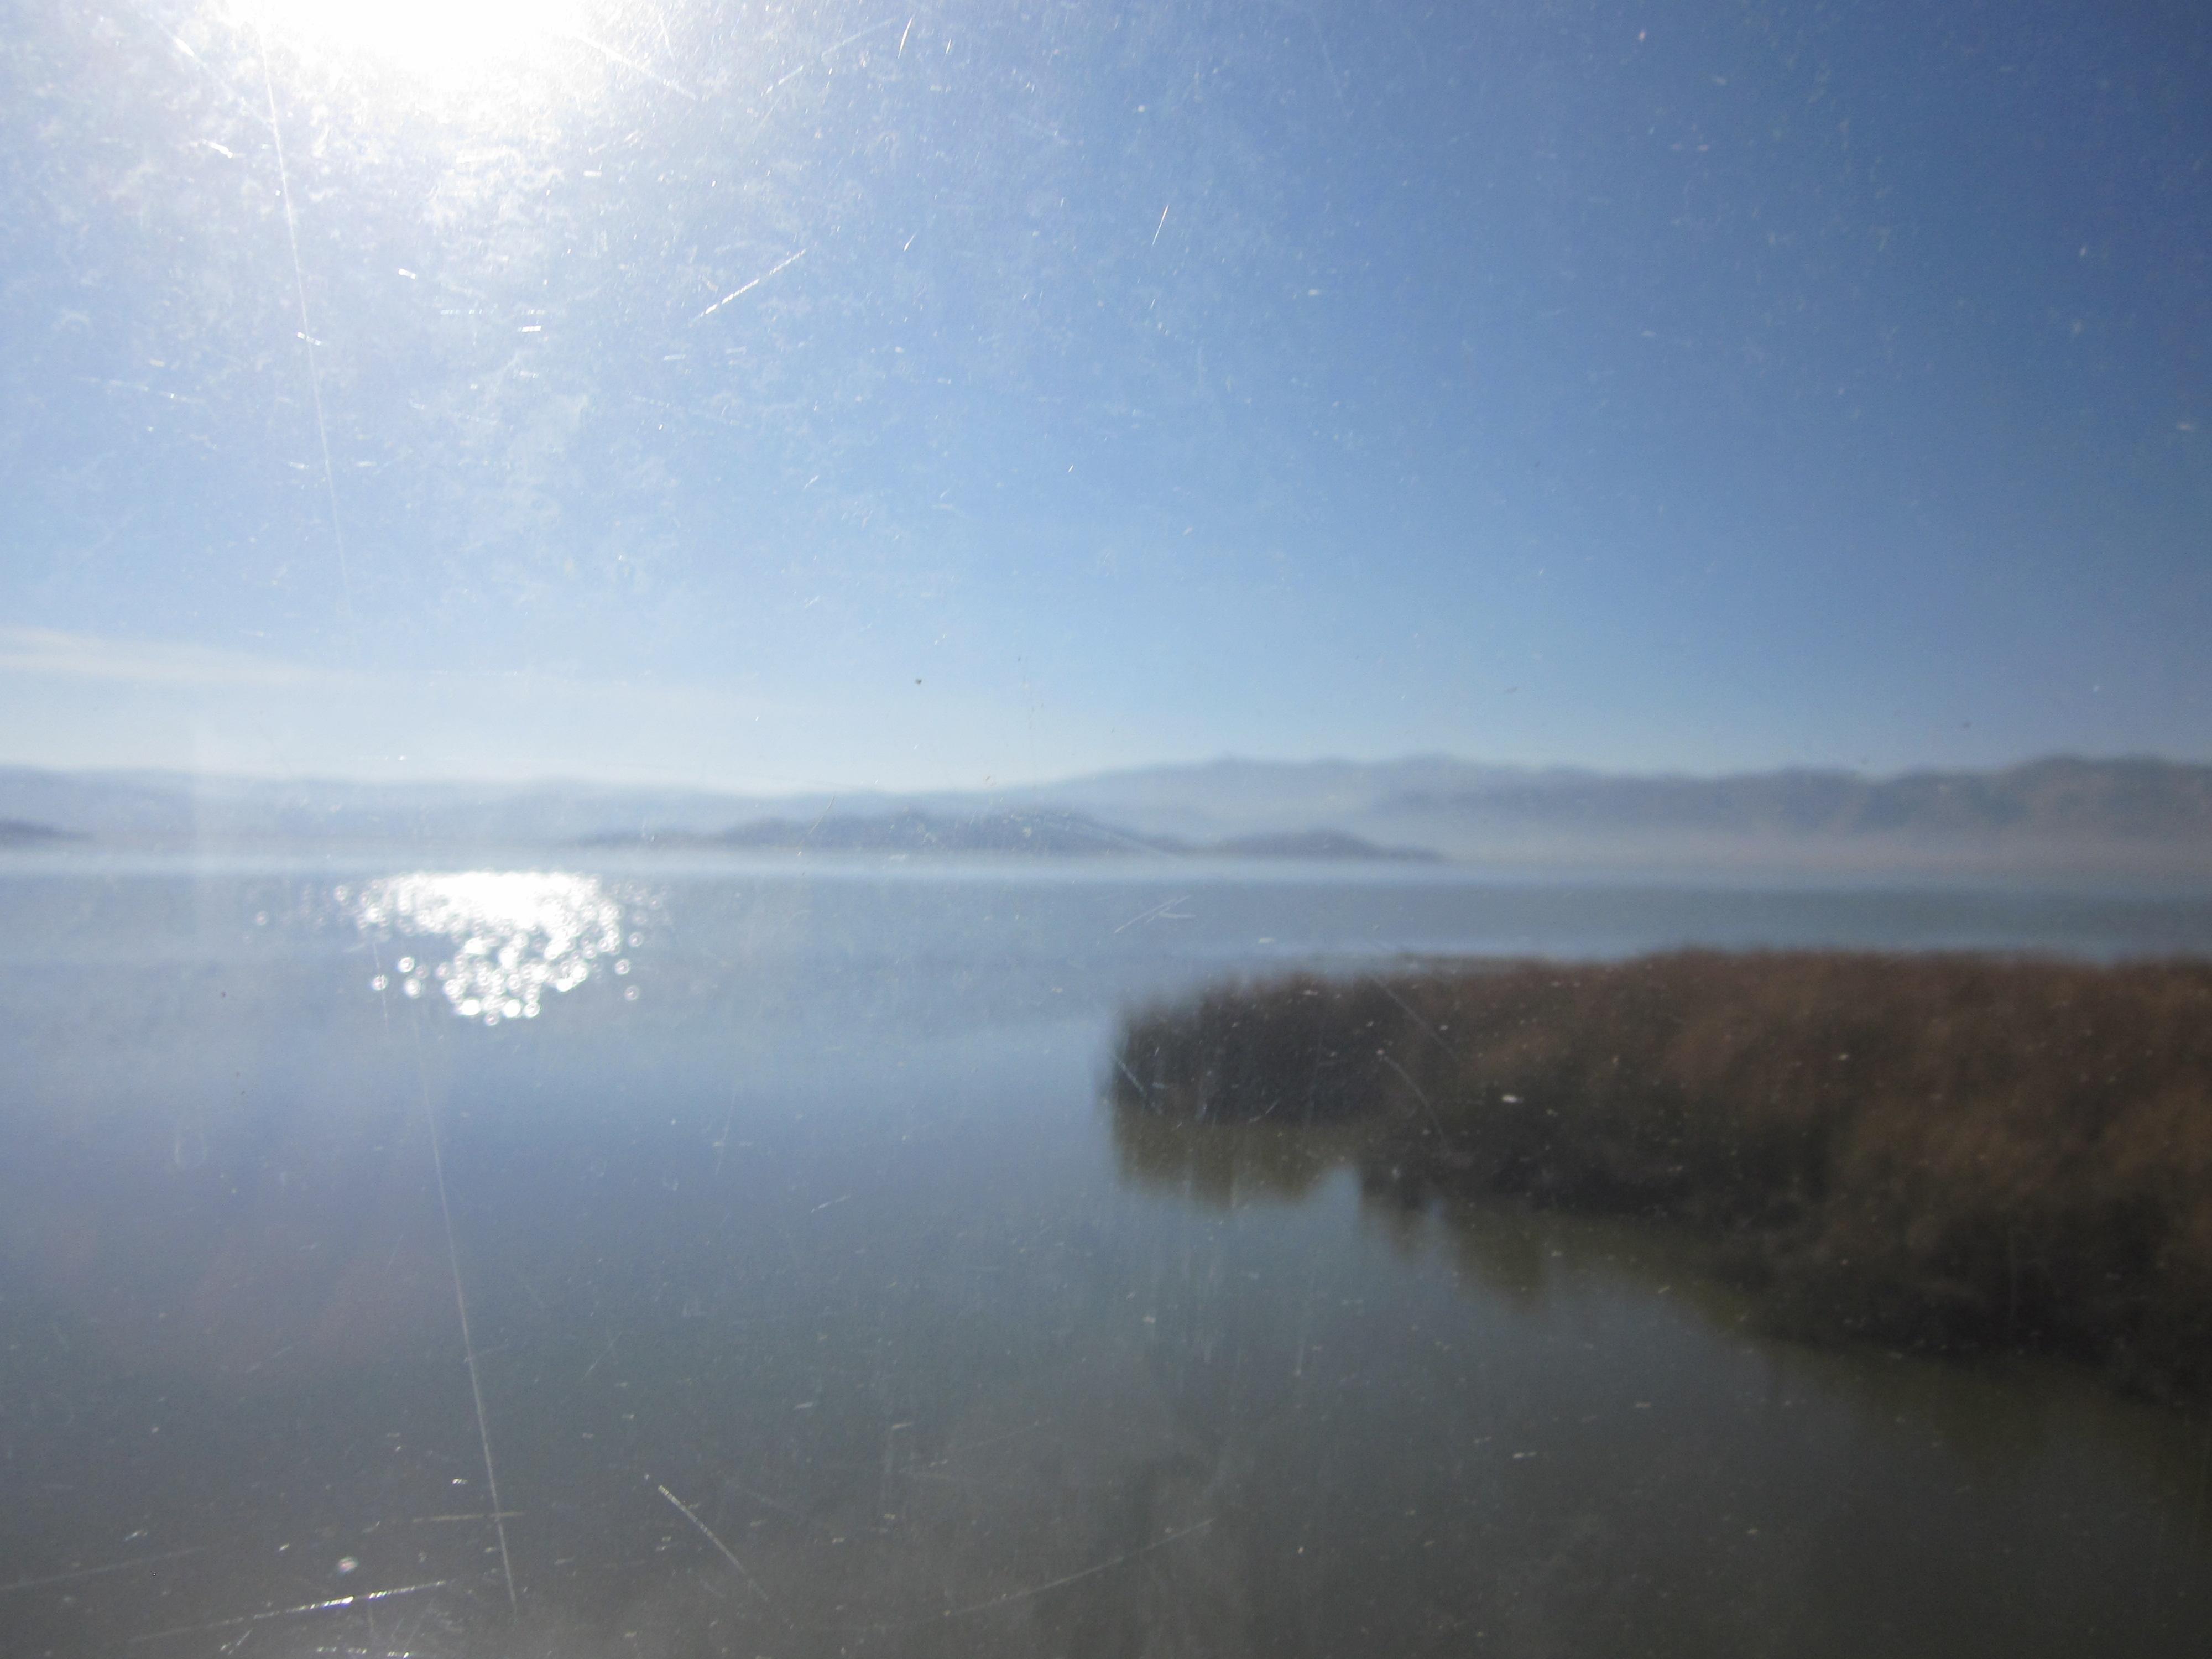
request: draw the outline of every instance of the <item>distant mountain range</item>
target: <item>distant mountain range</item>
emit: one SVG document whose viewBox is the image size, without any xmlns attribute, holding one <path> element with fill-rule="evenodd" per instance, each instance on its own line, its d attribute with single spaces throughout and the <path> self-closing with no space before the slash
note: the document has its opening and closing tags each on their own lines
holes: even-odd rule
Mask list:
<svg viewBox="0 0 2212 1659">
<path fill-rule="evenodd" d="M 823 852 L 956 853 L 1062 856 L 1128 855 L 1438 861 L 1442 855 L 1424 848 L 1383 846 L 1339 831 L 1327 830 L 1246 835 L 1205 843 L 1121 830 L 1081 813 L 1043 808 L 959 816 L 909 809 L 879 814 L 825 814 L 809 823 L 789 817 L 759 820 L 708 835 L 677 831 L 611 834 L 585 838 L 589 846 L 679 846 Z"/>
<path fill-rule="evenodd" d="M 1911 773 L 1886 777 L 1808 768 L 1709 777 L 1489 767 L 1445 757 L 1417 757 L 1374 764 L 1329 762 L 1296 765 L 1233 760 L 1082 778 L 1036 793 L 1039 798 L 1108 816 L 1141 832 L 1206 836 L 1250 833 L 1292 821 L 1432 849 L 1453 860 L 1533 868 L 2010 872 L 2212 877 L 2212 767 L 2148 759 L 2048 758 L 2001 770 Z"/>
<path fill-rule="evenodd" d="M 163 773 L 105 774 L 0 769 L 0 843 L 22 847 L 80 836 L 98 846 L 398 844 L 776 848 L 858 854 L 1132 854 L 1358 859 L 1435 856 L 1504 867 L 1632 871 L 2068 872 L 2212 878 L 2212 768 L 2153 759 L 2046 759 L 2000 771 L 1917 773 L 1886 777 L 1808 769 L 1702 777 L 1490 767 L 1439 756 L 1377 763 L 1224 761 L 1104 774 L 1006 792 L 751 798 L 702 791 L 630 790 L 563 782 L 519 787 L 246 780 Z"/>
</svg>

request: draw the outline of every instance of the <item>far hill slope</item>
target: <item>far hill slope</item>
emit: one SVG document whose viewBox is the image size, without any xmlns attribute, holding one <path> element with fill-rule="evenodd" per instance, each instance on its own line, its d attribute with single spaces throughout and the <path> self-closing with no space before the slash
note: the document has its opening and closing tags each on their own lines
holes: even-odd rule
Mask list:
<svg viewBox="0 0 2212 1659">
<path fill-rule="evenodd" d="M 813 853 L 979 854 L 1055 857 L 1115 855 L 1163 857 L 1229 857 L 1326 860 L 1433 860 L 1438 856 L 1424 849 L 1383 847 L 1337 830 L 1314 830 L 1235 837 L 1212 843 L 1195 843 L 1165 836 L 1139 836 L 1079 813 L 1046 810 L 987 812 L 969 816 L 907 810 L 876 815 L 823 815 L 810 822 L 785 817 L 751 821 L 709 836 L 677 832 L 592 836 L 586 845 L 781 849 Z"/>
<path fill-rule="evenodd" d="M 1796 769 L 1709 777 L 1480 767 L 1443 758 L 1280 765 L 1234 761 L 1080 779 L 1035 793 L 1039 799 L 1113 817 L 1142 832 L 1221 836 L 1272 833 L 1291 826 L 1269 816 L 1269 799 L 1294 802 L 1297 822 L 1382 842 L 1425 846 L 1468 861 L 1553 867 L 2125 873 L 2212 878 L 2212 768 L 2141 757 L 2101 761 L 2057 757 L 1995 772 L 1920 772 L 1880 779 L 1840 770 Z"/>
</svg>

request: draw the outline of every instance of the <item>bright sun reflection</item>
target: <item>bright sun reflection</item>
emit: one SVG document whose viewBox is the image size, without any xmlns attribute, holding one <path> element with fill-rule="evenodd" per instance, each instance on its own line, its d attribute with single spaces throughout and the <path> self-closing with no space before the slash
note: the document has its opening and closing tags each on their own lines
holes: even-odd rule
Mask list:
<svg viewBox="0 0 2212 1659">
<path fill-rule="evenodd" d="M 356 892 L 340 887 L 334 895 L 363 933 L 376 941 L 398 945 L 441 942 L 441 959 L 411 954 L 398 956 L 391 975 L 380 967 L 371 987 L 380 994 L 393 987 L 412 1000 L 434 988 L 460 1017 L 489 1024 L 538 1017 L 546 994 L 566 994 L 585 982 L 601 964 L 611 962 L 616 976 L 628 978 L 633 964 L 621 951 L 637 937 L 626 934 L 623 902 L 594 876 L 555 872 L 476 871 L 402 873 L 371 882 Z M 628 987 L 623 997 L 635 1000 L 635 988 Z"/>
<path fill-rule="evenodd" d="M 368 53 L 428 79 L 452 82 L 501 65 L 515 65 L 576 41 L 577 8 L 565 0 L 234 0 L 234 13 L 302 51 L 341 50 Z"/>
</svg>

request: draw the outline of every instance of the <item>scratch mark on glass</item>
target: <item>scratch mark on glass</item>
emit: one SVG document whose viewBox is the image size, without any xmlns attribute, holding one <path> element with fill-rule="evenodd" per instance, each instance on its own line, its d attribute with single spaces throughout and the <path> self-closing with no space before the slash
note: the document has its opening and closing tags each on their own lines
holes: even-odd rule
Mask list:
<svg viewBox="0 0 2212 1659">
<path fill-rule="evenodd" d="M 377 1591 L 355 1594 L 329 1600 L 195 1625 L 149 1632 L 130 1639 L 132 1646 L 173 1637 L 209 1632 L 258 1624 L 268 1620 L 372 1606 L 376 1603 L 445 1588 L 452 1580 L 439 1580 Z"/>
<path fill-rule="evenodd" d="M 280 191 L 295 278 L 295 296 L 300 321 L 299 335 L 307 349 L 311 393 L 323 465 L 326 498 L 338 563 L 343 601 L 348 617 L 351 617 L 352 592 L 347 555 L 337 496 L 319 373 L 317 341 L 312 330 L 298 238 L 297 225 L 264 38 L 258 18 L 254 27 L 267 106 L 267 117 L 279 176 Z"/>
<path fill-rule="evenodd" d="M 805 255 L 807 250 L 802 248 L 709 306 L 693 319 L 696 324 L 771 278 Z"/>
<path fill-rule="evenodd" d="M 1188 900 L 1189 895 L 1182 895 L 1170 899 L 1127 920 L 1111 931 L 1117 935 L 1139 924 L 1153 919 L 1166 920 L 1190 920 L 1189 916 L 1171 915 L 1175 906 Z"/>
<path fill-rule="evenodd" d="M 443 1167 L 441 1140 L 421 1045 L 420 1023 L 415 1022 L 415 1047 L 424 1116 L 429 1136 L 436 1186 L 448 1252 L 448 1258 L 486 1476 L 488 1495 L 511 1610 L 520 1610 L 504 1524 L 504 1510 L 500 1498 L 480 1381 L 478 1360 L 471 1330 Z"/>
<path fill-rule="evenodd" d="M 0 1584 L 0 1595 L 58 1584 L 137 1568 L 201 1553 L 205 1547 L 190 1547 L 140 1558 Z"/>
<path fill-rule="evenodd" d="M 774 1606 L 765 1591 L 739 1559 L 692 1509 L 675 1496 L 665 1485 L 656 1482 L 656 1490 L 704 1536 L 732 1565 L 763 1602 Z"/>
<path fill-rule="evenodd" d="M 1101 1574 L 1211 1527 L 1213 1517 L 1208 1517 L 1143 1546 L 1077 1571 L 1030 1588 L 944 1612 L 939 1617 L 946 1620 L 964 1617 L 1039 1595 Z"/>
<path fill-rule="evenodd" d="M 897 21 L 895 16 L 867 27 L 840 40 L 824 50 L 819 56 L 825 59 L 844 47 L 894 26 Z M 907 27 L 910 30 L 913 22 L 910 17 Z"/>
<path fill-rule="evenodd" d="M 699 101 L 698 94 L 689 88 L 642 64 L 616 52 L 596 40 L 572 31 L 566 33 L 564 37 L 602 56 L 610 61 L 629 70 L 645 79 L 695 102 Z"/>
</svg>

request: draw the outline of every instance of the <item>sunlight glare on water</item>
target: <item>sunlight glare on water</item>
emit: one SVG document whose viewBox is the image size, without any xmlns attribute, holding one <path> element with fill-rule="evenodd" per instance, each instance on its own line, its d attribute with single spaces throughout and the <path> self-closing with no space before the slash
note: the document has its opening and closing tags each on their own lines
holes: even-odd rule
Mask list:
<svg viewBox="0 0 2212 1659">
<path fill-rule="evenodd" d="M 411 999 L 434 984 L 459 1016 L 495 1026 L 505 1019 L 537 1018 L 547 991 L 565 994 L 583 984 L 603 962 L 611 961 L 617 975 L 628 975 L 631 963 L 622 956 L 626 916 L 622 901 L 596 877 L 561 872 L 472 871 L 454 872 L 413 872 L 378 878 L 355 893 L 340 887 L 335 895 L 365 935 L 380 941 L 416 941 L 436 936 L 451 941 L 454 950 L 442 961 L 402 955 L 394 964 L 401 993 Z M 382 993 L 391 981 L 380 970 L 370 988 Z"/>
</svg>

